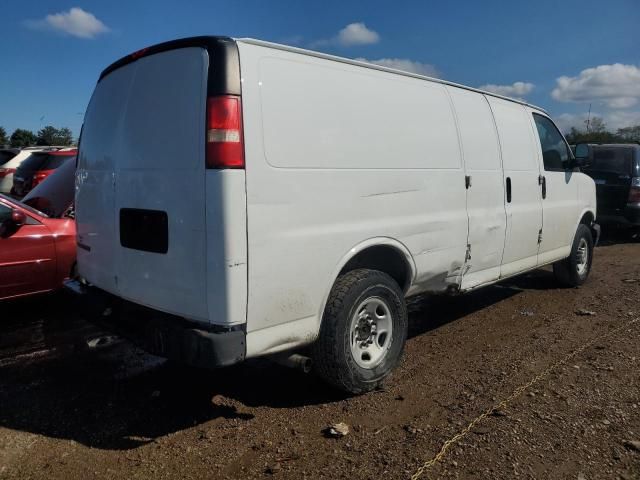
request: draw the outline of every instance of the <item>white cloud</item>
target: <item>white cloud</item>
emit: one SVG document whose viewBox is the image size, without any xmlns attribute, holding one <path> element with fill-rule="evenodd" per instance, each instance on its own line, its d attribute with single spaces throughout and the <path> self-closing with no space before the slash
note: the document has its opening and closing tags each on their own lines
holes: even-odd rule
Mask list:
<svg viewBox="0 0 640 480">
<path fill-rule="evenodd" d="M 612 65 L 602 65 L 581 71 L 579 75 L 574 77 L 562 76 L 556 79 L 557 85 L 552 92 L 552 97 L 556 100 L 564 102 L 585 103 L 593 102 L 602 103 L 609 107 L 616 109 L 633 107 L 640 99 L 640 68 L 634 65 L 626 65 L 617 63 Z"/>
<path fill-rule="evenodd" d="M 519 81 L 509 85 L 486 84 L 479 87 L 479 89 L 494 93 L 500 95 L 515 98 L 521 98 L 529 94 L 535 87 L 533 83 L 523 82 Z"/>
<path fill-rule="evenodd" d="M 433 65 L 410 60 L 411 59 L 391 58 L 383 58 L 376 60 L 369 60 L 361 57 L 354 60 L 371 63 L 386 67 L 418 74 L 433 77 L 440 77 L 440 72 Z"/>
<path fill-rule="evenodd" d="M 380 38 L 379 34 L 373 30 L 369 29 L 363 22 L 355 22 L 346 26 L 339 31 L 337 35 L 329 39 L 323 39 L 315 41 L 310 44 L 310 47 L 335 46 L 344 46 L 342 47 L 374 44 L 379 42 Z"/>
<path fill-rule="evenodd" d="M 631 126 L 640 125 L 640 111 L 622 111 L 618 110 L 603 113 L 591 112 L 591 118 L 596 117 L 602 118 L 606 126 L 607 130 L 615 132 L 617 129 Z M 588 112 L 580 113 L 564 113 L 553 117 L 554 121 L 563 132 L 568 132 L 572 126 L 580 130 L 585 130 L 585 122 L 588 117 Z"/>
<path fill-rule="evenodd" d="M 73 7 L 69 11 L 52 14 L 47 15 L 44 19 L 36 20 L 27 20 L 25 23 L 27 27 L 35 29 L 42 29 L 51 30 L 86 39 L 93 38 L 98 35 L 109 31 L 110 29 L 101 21 L 92 14 L 78 7 Z"/>
<path fill-rule="evenodd" d="M 374 44 L 378 42 L 380 38 L 378 33 L 370 29 L 362 22 L 358 22 L 356 23 L 352 23 L 340 30 L 336 38 L 338 43 L 344 46 L 361 45 Z"/>
</svg>

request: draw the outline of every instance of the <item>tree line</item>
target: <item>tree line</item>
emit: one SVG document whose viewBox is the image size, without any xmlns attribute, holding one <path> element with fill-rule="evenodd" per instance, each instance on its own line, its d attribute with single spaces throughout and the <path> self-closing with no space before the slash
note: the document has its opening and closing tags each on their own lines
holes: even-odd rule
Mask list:
<svg viewBox="0 0 640 480">
<path fill-rule="evenodd" d="M 9 137 L 4 128 L 0 126 L 0 146 L 7 145 L 19 148 L 33 146 L 44 146 L 48 145 L 55 146 L 69 146 L 73 145 L 74 141 L 72 132 L 69 128 L 65 127 L 59 129 L 49 125 L 41 129 L 36 133 L 29 130 L 17 128 Z"/>
<path fill-rule="evenodd" d="M 585 121 L 585 129 L 579 129 L 573 126 L 565 136 L 570 145 L 581 142 L 598 143 L 624 143 L 635 142 L 640 143 L 640 125 L 632 126 L 618 129 L 614 132 L 608 130 L 604 121 L 599 117 L 593 117 L 592 119 Z M 14 147 L 22 147 L 46 145 L 69 146 L 74 143 L 71 129 L 64 127 L 59 129 L 52 126 L 46 126 L 34 134 L 31 130 L 17 129 L 9 136 L 4 128 L 0 126 L 0 146 L 7 145 Z"/>
<path fill-rule="evenodd" d="M 572 144 L 583 142 L 586 143 L 640 143 L 640 125 L 631 126 L 617 129 L 615 132 L 609 131 L 604 121 L 599 117 L 595 117 L 585 121 L 585 129 L 579 129 L 573 126 L 565 136 L 568 142 Z"/>
</svg>

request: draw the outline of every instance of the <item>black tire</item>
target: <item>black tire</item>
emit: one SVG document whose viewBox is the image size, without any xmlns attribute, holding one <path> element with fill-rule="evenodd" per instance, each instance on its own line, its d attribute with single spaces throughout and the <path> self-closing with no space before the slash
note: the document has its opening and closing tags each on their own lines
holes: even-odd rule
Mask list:
<svg viewBox="0 0 640 480">
<path fill-rule="evenodd" d="M 316 373 L 328 383 L 350 394 L 361 394 L 375 389 L 388 376 L 398 363 L 403 352 L 408 330 L 407 312 L 403 294 L 397 283 L 388 274 L 375 270 L 359 269 L 345 273 L 338 278 L 331 291 L 323 316 L 319 337 L 312 347 L 312 356 Z M 371 368 L 364 368 L 357 364 L 351 351 L 351 321 L 358 307 L 369 298 L 383 301 L 390 314 L 391 338 L 385 340 L 385 351 L 379 363 Z"/>
<path fill-rule="evenodd" d="M 572 287 L 576 287 L 582 285 L 587 279 L 590 272 L 593 258 L 594 247 L 592 235 L 590 230 L 585 224 L 580 224 L 576 232 L 569 257 L 553 264 L 553 270 L 556 278 L 563 286 Z M 586 242 L 587 252 L 587 259 L 586 268 L 580 273 L 578 269 L 580 258 L 578 250 L 583 240 Z"/>
</svg>

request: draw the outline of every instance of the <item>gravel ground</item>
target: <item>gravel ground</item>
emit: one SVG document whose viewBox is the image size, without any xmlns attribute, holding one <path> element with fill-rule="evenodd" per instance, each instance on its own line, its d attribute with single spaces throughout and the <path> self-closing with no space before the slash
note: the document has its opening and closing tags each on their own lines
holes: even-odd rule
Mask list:
<svg viewBox="0 0 640 480">
<path fill-rule="evenodd" d="M 118 340 L 90 350 L 83 341 L 105 333 L 76 319 L 65 296 L 50 296 L 2 304 L 0 313 L 0 478 L 158 478 L 407 479 L 474 419 L 582 345 L 595 339 L 589 346 L 549 372 L 506 405 L 473 425 L 422 478 L 640 479 L 640 321 L 633 323 L 640 315 L 640 244 L 610 241 L 598 247 L 590 280 L 581 289 L 559 289 L 548 268 L 462 297 L 418 298 L 410 299 L 410 335 L 403 363 L 380 391 L 350 399 L 326 387 L 311 376 L 260 360 L 213 373 L 172 365 Z M 350 432 L 342 438 L 327 438 L 322 432 L 328 425 L 345 422 Z"/>
</svg>

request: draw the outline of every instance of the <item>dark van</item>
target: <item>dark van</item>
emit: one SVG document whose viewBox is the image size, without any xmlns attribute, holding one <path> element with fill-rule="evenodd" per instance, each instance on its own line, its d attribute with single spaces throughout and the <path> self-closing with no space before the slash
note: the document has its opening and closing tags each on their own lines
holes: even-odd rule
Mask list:
<svg viewBox="0 0 640 480">
<path fill-rule="evenodd" d="M 640 227 L 640 144 L 601 144 L 592 146 L 592 157 L 590 165 L 583 168 L 584 173 L 592 177 L 596 185 L 598 222 L 604 224 Z"/>
</svg>

